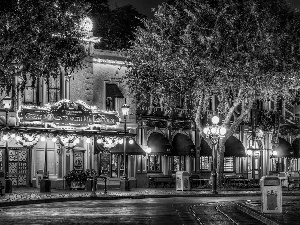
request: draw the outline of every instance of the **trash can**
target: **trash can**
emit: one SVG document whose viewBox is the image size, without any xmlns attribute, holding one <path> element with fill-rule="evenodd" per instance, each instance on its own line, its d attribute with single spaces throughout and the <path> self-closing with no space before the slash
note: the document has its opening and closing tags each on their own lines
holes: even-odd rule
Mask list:
<svg viewBox="0 0 300 225">
<path fill-rule="evenodd" d="M 36 180 L 36 188 L 40 188 L 40 183 L 43 177 L 43 170 L 39 170 L 37 171 Z"/>
<path fill-rule="evenodd" d="M 185 171 L 179 171 L 177 172 L 176 173 L 176 191 L 180 190 L 182 191 L 186 190 L 190 190 L 190 184 L 189 177 L 189 173 Z"/>
<path fill-rule="evenodd" d="M 5 178 L 4 172 L 0 172 L 0 187 L 1 193 L 0 194 L 1 196 L 5 194 L 6 181 Z"/>
<path fill-rule="evenodd" d="M 262 192 L 261 201 L 261 212 L 264 213 L 282 213 L 282 189 L 280 179 L 276 176 L 263 176 L 260 180 L 261 194 Z"/>
<path fill-rule="evenodd" d="M 120 190 L 125 191 L 130 191 L 130 186 L 129 182 L 130 182 L 128 178 L 122 178 L 120 182 Z"/>
</svg>

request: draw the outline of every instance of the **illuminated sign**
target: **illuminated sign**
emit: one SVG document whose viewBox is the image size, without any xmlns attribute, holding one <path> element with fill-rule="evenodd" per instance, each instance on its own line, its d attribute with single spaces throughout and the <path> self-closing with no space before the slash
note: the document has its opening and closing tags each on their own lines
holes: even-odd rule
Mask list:
<svg viewBox="0 0 300 225">
<path fill-rule="evenodd" d="M 99 110 L 92 107 L 81 101 L 72 102 L 68 100 L 62 100 L 52 105 L 45 105 L 44 107 L 30 106 L 22 106 L 18 112 L 18 117 L 20 125 L 36 124 L 36 126 L 45 125 L 46 122 L 54 127 L 65 127 L 63 128 L 82 127 L 96 126 L 99 127 L 116 126 L 120 121 L 120 119 L 117 112 L 108 112 Z"/>
</svg>

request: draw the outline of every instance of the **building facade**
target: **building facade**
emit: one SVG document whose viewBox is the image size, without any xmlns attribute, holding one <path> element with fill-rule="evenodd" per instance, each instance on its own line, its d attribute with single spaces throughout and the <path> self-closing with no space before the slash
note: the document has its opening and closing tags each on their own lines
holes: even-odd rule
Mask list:
<svg viewBox="0 0 300 225">
<path fill-rule="evenodd" d="M 7 111 L 3 110 L 0 117 L 2 125 L 11 128 L 13 133 L 13 128 L 22 126 L 22 121 L 18 116 L 17 112 L 23 105 L 32 108 L 58 104 L 58 102 L 67 102 L 77 109 L 82 104 L 78 100 L 89 107 L 105 112 L 114 112 L 121 118 L 113 127 L 101 124 L 89 130 L 97 129 L 92 135 L 70 124 L 63 128 L 69 131 L 68 136 L 79 140 L 63 146 L 58 139 L 53 140 L 52 133 L 47 135 L 45 140 L 41 140 L 41 136 L 33 143 L 21 144 L 11 137 L 7 140 L 0 139 L 0 170 L 5 171 L 6 164 L 8 163 L 8 174 L 14 186 L 28 186 L 39 187 L 39 181 L 41 174 L 48 173 L 52 188 L 62 189 L 66 188 L 65 176 L 73 169 L 94 169 L 97 173 L 108 177 L 108 185 L 120 186 L 120 178 L 125 175 L 129 177 L 131 187 L 148 187 L 148 175 L 158 174 L 173 175 L 178 171 L 186 171 L 192 174 L 198 174 L 202 177 L 210 178 L 212 159 L 212 150 L 201 137 L 194 123 L 187 115 L 187 110 L 184 106 L 176 108 L 171 117 L 163 109 L 150 103 L 146 106 L 136 108 L 134 101 L 128 94 L 128 90 L 122 78 L 126 70 L 123 57 L 115 52 L 89 49 L 90 55 L 85 59 L 86 66 L 67 78 L 63 74 L 58 79 L 40 80 L 33 86 L 30 80 L 23 94 L 19 93 L 13 103 L 11 110 Z M 299 134 L 298 130 L 299 118 L 297 103 L 292 106 L 282 103 L 278 106 L 272 103 L 258 103 L 252 111 L 248 121 L 240 126 L 236 134 L 228 139 L 225 145 L 224 173 L 241 175 L 246 178 L 259 180 L 264 175 L 283 173 L 297 173 L 300 168 Z M 272 132 L 265 131 L 261 136 L 259 131 L 267 117 L 262 117 L 269 112 L 275 112 L 280 114 L 282 119 L 278 124 L 280 133 L 276 135 Z M 134 142 L 130 144 L 125 137 L 126 148 L 120 143 L 115 143 L 113 138 L 116 134 L 123 138 L 124 133 L 130 133 Z M 130 106 L 129 115 L 124 118 L 122 114 L 122 107 L 125 103 Z M 46 128 L 51 124 L 43 123 L 42 127 Z M 60 128 L 59 135 L 66 138 L 63 133 Z M 8 150 L 8 161 L 4 159 Z M 274 137 L 278 138 L 275 147 Z M 270 124 L 274 124 L 276 120 L 271 120 Z M 40 129 L 31 129 L 38 133 Z M 252 137 L 255 129 L 255 138 Z"/>
</svg>

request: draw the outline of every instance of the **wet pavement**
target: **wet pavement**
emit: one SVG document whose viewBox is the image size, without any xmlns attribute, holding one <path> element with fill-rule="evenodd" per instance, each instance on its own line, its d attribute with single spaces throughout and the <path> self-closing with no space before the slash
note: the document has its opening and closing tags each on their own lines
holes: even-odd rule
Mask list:
<svg viewBox="0 0 300 225">
<path fill-rule="evenodd" d="M 259 189 L 237 189 L 219 190 L 217 195 L 213 195 L 209 189 L 194 189 L 190 191 L 177 191 L 173 188 L 157 188 L 135 189 L 126 192 L 115 189 L 110 190 L 106 193 L 102 190 L 98 190 L 94 193 L 87 191 L 68 191 L 52 189 L 50 193 L 40 193 L 39 189 L 31 188 L 14 188 L 12 193 L 0 197 L 0 224 L 86 224 L 84 223 L 94 224 L 209 224 L 300 224 L 298 213 L 300 210 L 300 189 L 288 190 L 283 189 L 283 212 L 275 214 L 264 214 L 260 212 L 261 204 L 260 199 L 261 193 Z"/>
</svg>

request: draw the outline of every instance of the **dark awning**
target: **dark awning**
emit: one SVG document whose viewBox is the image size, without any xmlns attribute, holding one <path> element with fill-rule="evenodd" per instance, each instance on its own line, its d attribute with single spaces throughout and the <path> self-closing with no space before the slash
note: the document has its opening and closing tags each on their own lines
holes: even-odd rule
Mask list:
<svg viewBox="0 0 300 225">
<path fill-rule="evenodd" d="M 294 158 L 300 158 L 300 138 L 296 138 L 293 142 L 292 145 L 294 156 Z"/>
<path fill-rule="evenodd" d="M 201 140 L 200 147 L 200 156 L 212 156 L 212 150 L 206 141 L 202 138 Z"/>
<path fill-rule="evenodd" d="M 126 154 L 131 155 L 146 155 L 146 153 L 134 139 L 132 144 L 129 143 L 129 139 L 126 139 Z M 124 154 L 124 144 L 117 144 L 116 146 L 111 149 L 111 153 L 114 154 Z"/>
<path fill-rule="evenodd" d="M 233 136 L 232 136 L 228 138 L 225 143 L 225 148 L 224 157 L 233 157 L 231 156 L 238 157 L 246 157 L 245 149 L 241 141 L 235 137 Z M 201 140 L 200 149 L 200 156 L 212 156 L 212 150 L 204 139 Z"/>
<path fill-rule="evenodd" d="M 164 135 L 160 133 L 154 132 L 149 136 L 147 144 L 151 149 L 151 153 L 149 154 L 158 155 L 171 155 L 172 153 L 172 146 L 169 142 L 169 141 Z"/>
<path fill-rule="evenodd" d="M 239 157 L 246 157 L 246 154 L 244 146 L 240 140 L 233 136 L 231 136 L 226 140 L 225 145 L 225 150 L 224 157 L 232 157 L 230 156 Z"/>
<path fill-rule="evenodd" d="M 186 135 L 178 133 L 179 134 L 176 134 L 172 141 L 173 151 L 173 155 L 176 156 L 194 155 L 195 153 L 195 146 L 192 140 Z"/>
<path fill-rule="evenodd" d="M 119 98 L 124 98 L 124 97 L 118 86 L 116 84 L 112 84 L 106 83 L 106 97 Z"/>
<path fill-rule="evenodd" d="M 283 138 L 279 137 L 278 140 L 279 138 L 279 144 L 278 146 L 273 148 L 273 150 L 277 151 L 277 157 L 293 157 L 293 151 L 294 151 L 291 144 Z"/>
</svg>

